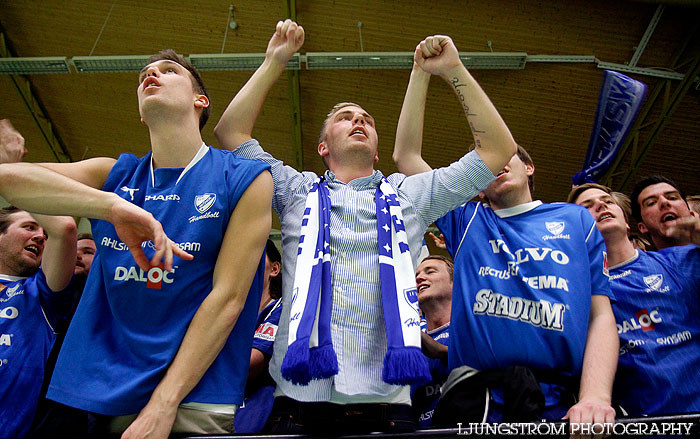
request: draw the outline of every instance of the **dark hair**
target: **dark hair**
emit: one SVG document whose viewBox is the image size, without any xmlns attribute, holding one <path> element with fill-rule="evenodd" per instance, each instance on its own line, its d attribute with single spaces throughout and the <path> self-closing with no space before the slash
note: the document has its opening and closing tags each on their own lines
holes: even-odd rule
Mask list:
<svg viewBox="0 0 700 439">
<path fill-rule="evenodd" d="M 451 282 L 453 279 L 454 268 L 454 264 L 453 262 L 450 258 L 440 255 L 429 255 L 422 260 L 421 263 L 426 261 L 429 260 L 438 260 L 444 262 L 447 267 Z"/>
<path fill-rule="evenodd" d="M 196 92 L 205 96 L 209 99 L 208 93 L 201 77 L 199 73 L 191 63 L 171 49 L 165 49 L 150 57 L 148 64 L 163 60 L 166 60 L 174 62 L 185 68 L 192 76 L 192 82 L 193 88 Z M 203 108 L 200 116 L 199 125 L 200 132 L 205 125 L 211 113 L 211 105 Z"/>
<path fill-rule="evenodd" d="M 693 211 L 698 214 L 700 214 L 700 195 L 691 195 L 686 197 L 686 201 L 691 211 Z"/>
<path fill-rule="evenodd" d="M 0 209 L 0 233 L 3 234 L 7 231 L 8 227 L 14 222 L 10 218 L 11 215 L 15 213 L 22 212 L 22 210 L 14 206 L 8 206 Z"/>
<path fill-rule="evenodd" d="M 517 154 L 519 158 L 524 164 L 529 165 L 534 167 L 533 161 L 531 157 L 525 148 L 518 144 L 517 147 Z M 528 185 L 531 196 L 534 194 L 534 174 L 528 176 Z"/>
<path fill-rule="evenodd" d="M 94 241 L 93 235 L 90 233 L 82 233 L 78 235 L 76 241 L 79 241 L 85 239 L 93 240 Z"/>
<path fill-rule="evenodd" d="M 633 217 L 639 222 L 643 222 L 641 216 L 641 207 L 638 199 L 642 191 L 649 186 L 662 183 L 667 183 L 678 191 L 682 199 L 685 201 L 686 197 L 682 189 L 673 181 L 661 175 L 653 175 L 645 177 L 636 183 L 633 189 L 631 197 Z"/>
<path fill-rule="evenodd" d="M 275 299 L 278 299 L 282 297 L 282 275 L 281 271 L 277 276 L 271 278 L 269 283 L 270 289 L 270 296 Z M 266 255 L 272 263 L 276 262 L 281 264 L 281 257 L 280 253 L 275 245 L 272 240 L 268 239 L 266 245 Z"/>
<path fill-rule="evenodd" d="M 595 183 L 585 183 L 581 185 L 574 187 L 567 198 L 567 203 L 575 203 L 576 201 L 582 193 L 589 189 L 598 189 L 610 195 L 614 202 L 620 207 L 623 212 L 624 218 L 628 225 L 630 222 L 631 213 L 630 206 L 630 200 L 628 196 L 623 193 L 614 191 L 610 187 Z"/>
</svg>

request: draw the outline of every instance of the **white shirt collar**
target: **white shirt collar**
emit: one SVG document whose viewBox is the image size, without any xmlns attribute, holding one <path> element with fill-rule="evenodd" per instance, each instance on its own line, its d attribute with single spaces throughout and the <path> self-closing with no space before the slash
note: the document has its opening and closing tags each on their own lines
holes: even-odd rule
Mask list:
<svg viewBox="0 0 700 439">
<path fill-rule="evenodd" d="M 636 260 L 639 256 L 639 250 L 635 248 L 635 253 L 632 257 L 627 260 L 617 264 L 609 267 L 609 270 L 615 269 L 626 265 Z"/>
<path fill-rule="evenodd" d="M 183 170 L 177 180 L 176 185 L 184 175 L 208 152 L 208 146 L 203 141 L 201 146 L 197 153 L 189 163 Z M 153 155 L 151 155 L 150 166 L 150 172 L 151 176 L 152 186 L 155 187 L 155 182 L 153 162 Z"/>
<path fill-rule="evenodd" d="M 13 276 L 4 274 L 0 274 L 0 280 L 13 281 L 11 282 L 27 279 L 27 277 L 17 276 Z"/>
<path fill-rule="evenodd" d="M 509 208 L 494 210 L 494 213 L 501 218 L 505 218 L 521 214 L 530 211 L 544 203 L 539 200 L 529 202 L 525 203 Z"/>
</svg>

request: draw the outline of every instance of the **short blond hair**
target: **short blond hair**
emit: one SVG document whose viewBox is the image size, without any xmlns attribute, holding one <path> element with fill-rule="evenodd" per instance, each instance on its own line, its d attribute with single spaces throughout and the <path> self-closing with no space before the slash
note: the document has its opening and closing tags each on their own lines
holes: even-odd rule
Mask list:
<svg viewBox="0 0 700 439">
<path fill-rule="evenodd" d="M 360 105 L 353 102 L 342 102 L 334 105 L 331 109 L 327 114 L 322 125 L 319 136 L 318 144 L 322 143 L 325 139 L 326 135 L 326 131 L 328 123 L 333 115 L 340 110 L 346 107 L 352 106 L 356 106 L 362 108 Z"/>
</svg>

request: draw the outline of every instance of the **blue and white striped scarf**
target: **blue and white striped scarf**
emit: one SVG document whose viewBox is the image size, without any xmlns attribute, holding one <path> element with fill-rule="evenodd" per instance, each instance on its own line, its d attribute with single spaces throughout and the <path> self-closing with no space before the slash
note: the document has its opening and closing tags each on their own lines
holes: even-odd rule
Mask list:
<svg viewBox="0 0 700 439">
<path fill-rule="evenodd" d="M 293 383 L 306 385 L 313 379 L 329 378 L 338 373 L 337 357 L 333 349 L 330 327 L 332 298 L 330 264 L 330 199 L 326 181 L 321 176 L 313 185 L 307 197 L 301 228 L 290 315 L 288 349 L 281 367 L 282 376 Z M 388 349 L 384 359 L 383 380 L 389 384 L 404 385 L 425 383 L 431 378 L 427 361 L 421 352 L 420 324 L 415 277 L 400 205 L 394 191 L 384 177 L 375 193 L 381 293 Z"/>
</svg>

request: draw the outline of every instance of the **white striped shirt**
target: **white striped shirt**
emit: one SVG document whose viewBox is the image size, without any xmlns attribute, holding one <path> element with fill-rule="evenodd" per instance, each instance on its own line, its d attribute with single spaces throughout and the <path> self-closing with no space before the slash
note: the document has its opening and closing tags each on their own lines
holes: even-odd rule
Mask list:
<svg viewBox="0 0 700 439">
<path fill-rule="evenodd" d="M 300 172 L 265 153 L 256 140 L 249 140 L 233 152 L 238 155 L 271 163 L 274 183 L 273 207 L 280 217 L 283 255 L 283 308 L 269 371 L 278 385 L 276 394 L 287 396 L 300 401 L 365 402 L 408 402 L 408 386 L 389 385 L 382 380 L 383 359 L 387 348 L 380 288 L 376 212 L 374 193 L 384 174 L 376 170 L 369 176 L 355 179 L 346 184 L 336 179 L 331 171 L 325 173 L 331 200 L 330 234 L 332 302 L 331 327 L 333 346 L 338 359 L 339 373 L 332 378 L 313 381 L 307 386 L 295 385 L 281 377 L 280 368 L 287 349 L 289 314 L 301 222 L 308 192 L 318 176 L 311 172 Z M 495 179 L 476 152 L 471 152 L 449 166 L 409 177 L 402 174 L 392 174 L 387 179 L 396 192 L 400 202 L 414 267 L 417 263 L 425 231 L 438 218 L 472 198 Z"/>
</svg>

